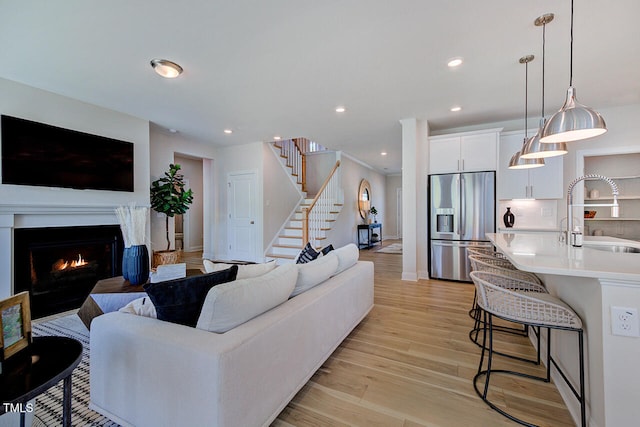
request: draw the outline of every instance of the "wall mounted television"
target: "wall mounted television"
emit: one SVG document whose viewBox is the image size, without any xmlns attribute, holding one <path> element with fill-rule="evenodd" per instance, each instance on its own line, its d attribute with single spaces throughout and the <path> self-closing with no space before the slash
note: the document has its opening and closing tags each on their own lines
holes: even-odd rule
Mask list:
<svg viewBox="0 0 640 427">
<path fill-rule="evenodd" d="M 71 130 L 10 116 L 2 115 L 0 124 L 1 128 L 1 149 L 2 183 L 20 185 L 134 192 L 134 147 L 133 143 Z"/>
</svg>

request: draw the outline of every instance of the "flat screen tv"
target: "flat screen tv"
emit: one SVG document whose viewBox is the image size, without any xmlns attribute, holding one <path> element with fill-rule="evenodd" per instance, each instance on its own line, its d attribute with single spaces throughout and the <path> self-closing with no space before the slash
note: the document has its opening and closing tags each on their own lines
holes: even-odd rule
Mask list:
<svg viewBox="0 0 640 427">
<path fill-rule="evenodd" d="M 1 115 L 1 149 L 2 183 L 20 185 L 120 191 L 132 192 L 134 188 L 134 148 L 132 143 L 57 127 L 10 116 Z"/>
</svg>

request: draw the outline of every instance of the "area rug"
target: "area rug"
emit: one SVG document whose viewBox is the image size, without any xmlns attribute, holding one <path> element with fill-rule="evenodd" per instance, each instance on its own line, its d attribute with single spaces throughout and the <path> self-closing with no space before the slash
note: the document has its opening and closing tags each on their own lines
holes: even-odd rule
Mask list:
<svg viewBox="0 0 640 427">
<path fill-rule="evenodd" d="M 392 243 L 392 244 L 384 247 L 374 252 L 381 253 L 402 254 L 402 243 Z"/>
<path fill-rule="evenodd" d="M 88 407 L 90 395 L 89 373 L 90 359 L 89 332 L 75 313 L 66 316 L 40 323 L 36 321 L 32 325 L 33 336 L 62 336 L 76 339 L 83 344 L 83 353 L 81 362 L 74 371 L 72 377 L 72 426 L 95 426 L 116 427 L 120 426 Z M 36 400 L 36 410 L 32 427 L 53 427 L 62 425 L 62 409 L 63 393 L 62 382 L 39 396 Z"/>
</svg>

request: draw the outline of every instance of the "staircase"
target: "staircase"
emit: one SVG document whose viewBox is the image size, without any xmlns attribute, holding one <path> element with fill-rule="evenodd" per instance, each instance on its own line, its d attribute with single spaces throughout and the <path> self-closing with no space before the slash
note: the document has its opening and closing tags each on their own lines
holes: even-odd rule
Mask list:
<svg viewBox="0 0 640 427">
<path fill-rule="evenodd" d="M 292 140 L 282 141 L 272 146 L 301 194 L 301 202 L 281 229 L 279 234 L 267 250 L 266 257 L 270 259 L 276 259 L 278 264 L 292 263 L 308 241 L 318 250 L 327 245 L 326 236 L 339 214 L 343 204 L 343 191 L 338 187 L 339 175 L 335 173 L 339 165 L 338 161 L 318 194 L 313 198 L 308 196 L 306 192 L 306 160 L 305 156 L 307 152 L 324 150 L 324 148 L 308 140 L 300 138 Z"/>
</svg>

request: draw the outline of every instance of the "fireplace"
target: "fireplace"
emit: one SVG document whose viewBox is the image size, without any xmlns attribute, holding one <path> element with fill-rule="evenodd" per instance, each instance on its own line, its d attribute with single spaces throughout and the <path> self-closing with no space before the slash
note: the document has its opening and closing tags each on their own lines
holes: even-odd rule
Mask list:
<svg viewBox="0 0 640 427">
<path fill-rule="evenodd" d="M 80 306 L 98 280 L 121 275 L 121 266 L 123 243 L 121 232 L 118 225 L 57 227 L 37 228 L 19 228 L 14 230 L 14 280 L 16 293 L 26 290 L 30 292 L 32 317 L 36 318 L 76 308 Z"/>
</svg>

